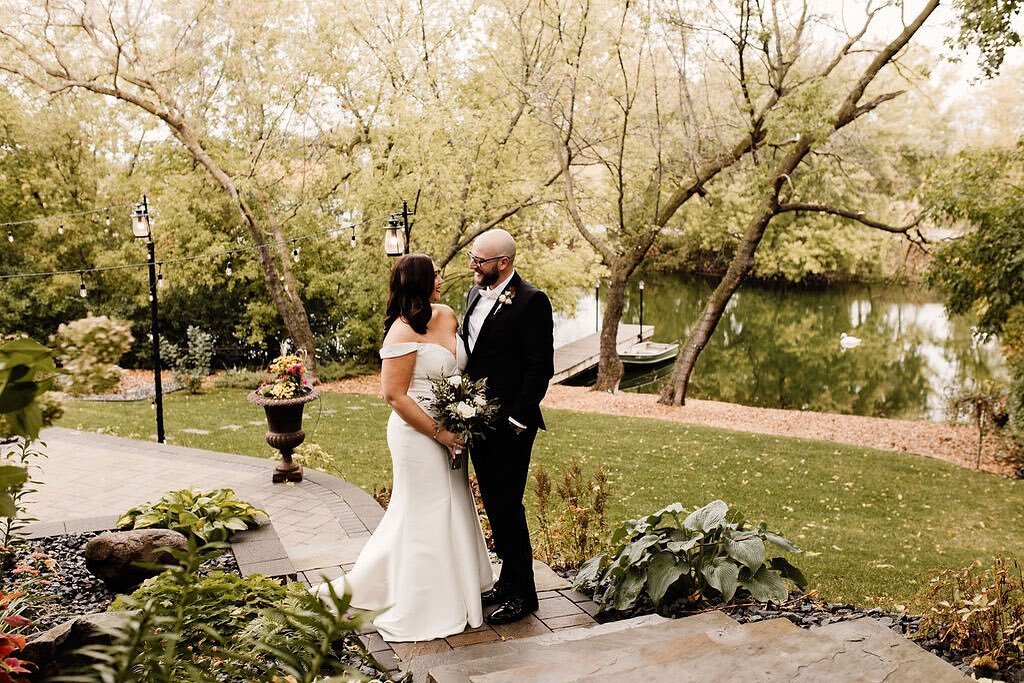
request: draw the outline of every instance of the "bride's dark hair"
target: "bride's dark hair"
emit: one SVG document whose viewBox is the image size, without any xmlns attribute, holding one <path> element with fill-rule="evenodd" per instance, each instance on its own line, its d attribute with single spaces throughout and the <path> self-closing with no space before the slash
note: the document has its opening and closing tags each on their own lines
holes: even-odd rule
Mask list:
<svg viewBox="0 0 1024 683">
<path fill-rule="evenodd" d="M 384 321 L 385 336 L 395 320 L 402 318 L 419 334 L 426 334 L 428 324 L 432 315 L 430 299 L 434 290 L 436 274 L 432 260 L 427 254 L 413 253 L 398 258 L 390 272 L 389 291 Z"/>
</svg>

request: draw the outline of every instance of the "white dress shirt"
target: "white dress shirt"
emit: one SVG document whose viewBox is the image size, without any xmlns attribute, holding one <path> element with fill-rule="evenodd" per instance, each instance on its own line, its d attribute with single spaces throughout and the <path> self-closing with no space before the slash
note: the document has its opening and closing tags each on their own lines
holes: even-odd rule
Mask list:
<svg viewBox="0 0 1024 683">
<path fill-rule="evenodd" d="M 478 336 L 484 322 L 490 314 L 496 304 L 497 299 L 507 286 L 515 273 L 514 269 L 504 281 L 499 283 L 493 288 L 479 290 L 480 299 L 477 303 L 467 321 L 467 344 L 469 352 L 473 350 Z"/>
<path fill-rule="evenodd" d="M 475 346 L 478 335 L 485 321 L 495 307 L 498 298 L 508 285 L 515 273 L 514 268 L 511 274 L 503 281 L 499 283 L 493 288 L 479 290 L 480 299 L 475 306 L 466 323 L 467 342 L 468 350 L 471 352 Z M 507 420 L 516 428 L 522 430 L 527 427 L 511 417 Z"/>
</svg>

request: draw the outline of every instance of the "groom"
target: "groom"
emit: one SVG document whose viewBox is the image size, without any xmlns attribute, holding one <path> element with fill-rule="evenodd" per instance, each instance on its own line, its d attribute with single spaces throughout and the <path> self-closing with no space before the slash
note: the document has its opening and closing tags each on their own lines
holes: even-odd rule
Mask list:
<svg viewBox="0 0 1024 683">
<path fill-rule="evenodd" d="M 470 451 L 484 505 L 492 530 L 495 550 L 502 560 L 501 572 L 495 587 L 481 595 L 484 606 L 499 605 L 485 620 L 492 625 L 511 623 L 538 609 L 532 565 L 532 551 L 523 502 L 532 448 L 538 429 L 545 428 L 539 406 L 553 374 L 553 321 L 551 303 L 544 293 L 522 279 L 514 269 L 516 244 L 509 232 L 495 228 L 478 236 L 469 255 L 475 284 L 469 292 L 467 310 L 462 329 L 469 355 L 465 373 L 473 379 L 486 378 L 488 398 L 500 404 L 496 429 Z"/>
</svg>

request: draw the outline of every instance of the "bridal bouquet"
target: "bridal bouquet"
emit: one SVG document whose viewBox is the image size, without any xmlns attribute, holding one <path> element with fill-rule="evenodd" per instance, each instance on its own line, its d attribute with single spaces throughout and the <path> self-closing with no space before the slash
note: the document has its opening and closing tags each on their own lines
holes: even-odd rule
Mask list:
<svg viewBox="0 0 1024 683">
<path fill-rule="evenodd" d="M 435 416 L 440 426 L 458 435 L 468 449 L 474 440 L 483 438 L 483 432 L 491 427 L 499 406 L 486 400 L 486 379 L 474 380 L 457 374 L 448 376 L 444 375 L 430 378 L 432 397 L 420 399 L 426 410 Z M 461 466 L 462 454 L 457 452 L 456 457 L 452 459 L 451 468 L 456 470 Z"/>
</svg>

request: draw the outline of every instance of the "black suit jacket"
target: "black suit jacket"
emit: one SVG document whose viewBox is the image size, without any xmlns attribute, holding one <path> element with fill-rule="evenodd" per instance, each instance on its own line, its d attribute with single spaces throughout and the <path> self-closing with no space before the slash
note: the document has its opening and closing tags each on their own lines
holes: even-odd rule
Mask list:
<svg viewBox="0 0 1024 683">
<path fill-rule="evenodd" d="M 552 306 L 546 294 L 524 280 L 516 272 L 504 292 L 513 292 L 511 304 L 496 303 L 482 325 L 473 350 L 469 354 L 465 372 L 472 378 L 487 378 L 488 397 L 498 400 L 500 406 L 499 419 L 510 417 L 528 427 L 545 428 L 539 405 L 545 394 L 553 373 L 553 321 Z M 469 292 L 467 310 L 462 329 L 466 336 L 468 319 L 480 299 L 479 288 L 475 286 Z"/>
</svg>

